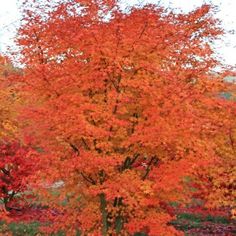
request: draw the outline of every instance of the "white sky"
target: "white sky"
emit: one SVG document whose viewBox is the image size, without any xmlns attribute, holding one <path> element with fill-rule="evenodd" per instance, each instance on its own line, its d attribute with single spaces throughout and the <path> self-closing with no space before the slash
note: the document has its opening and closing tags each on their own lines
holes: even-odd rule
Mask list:
<svg viewBox="0 0 236 236">
<path fill-rule="evenodd" d="M 223 27 L 228 31 L 234 31 L 235 34 L 230 34 L 228 33 L 224 39 L 224 42 L 220 42 L 216 44 L 217 50 L 220 54 L 225 62 L 231 65 L 236 66 L 236 14 L 235 15 L 236 7 L 236 0 L 211 0 L 212 3 L 218 6 L 220 11 L 218 12 L 217 17 L 221 19 Z M 5 52 L 7 51 L 7 46 L 13 45 L 13 39 L 16 32 L 17 25 L 19 24 L 19 20 L 20 16 L 18 8 L 20 0 L 1 0 L 0 3 L 0 51 Z M 198 6 L 201 6 L 207 0 L 162 0 L 159 2 L 163 5 L 175 8 L 178 8 L 186 12 L 191 10 Z M 122 4 L 150 3 L 158 3 L 159 0 L 121 0 Z"/>
</svg>

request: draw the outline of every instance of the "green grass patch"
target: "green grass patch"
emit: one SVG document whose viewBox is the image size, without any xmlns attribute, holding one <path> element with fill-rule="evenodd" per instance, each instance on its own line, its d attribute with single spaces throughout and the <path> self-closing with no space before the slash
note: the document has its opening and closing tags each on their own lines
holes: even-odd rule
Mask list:
<svg viewBox="0 0 236 236">
<path fill-rule="evenodd" d="M 229 219 L 226 218 L 222 216 L 213 216 L 211 215 L 203 216 L 199 214 L 183 213 L 182 213 L 177 216 L 177 220 L 186 220 L 194 222 L 210 222 L 220 224 L 228 224 L 230 223 Z"/>
<path fill-rule="evenodd" d="M 10 223 L 8 226 L 9 231 L 11 231 L 13 236 L 20 236 L 24 235 L 29 236 L 40 235 L 39 232 L 40 223 L 38 222 L 32 222 L 30 223 Z"/>
</svg>

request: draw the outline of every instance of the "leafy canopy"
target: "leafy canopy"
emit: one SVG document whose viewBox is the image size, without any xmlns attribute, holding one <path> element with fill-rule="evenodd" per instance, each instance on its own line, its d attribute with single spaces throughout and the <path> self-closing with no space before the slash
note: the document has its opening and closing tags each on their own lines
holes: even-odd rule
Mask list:
<svg viewBox="0 0 236 236">
<path fill-rule="evenodd" d="M 214 138 L 226 135 L 232 123 L 229 113 L 233 108 L 233 104 L 217 95 L 227 89 L 220 76 L 212 75 L 211 70 L 219 64 L 212 55 L 212 50 L 209 42 L 217 38 L 222 32 L 213 16 L 210 5 L 205 5 L 187 14 L 168 13 L 163 8 L 150 5 L 140 8 L 131 8 L 129 12 L 122 12 L 117 2 L 112 0 L 96 1 L 87 0 L 53 1 L 35 1 L 27 0 L 24 5 L 24 23 L 19 32 L 18 43 L 22 50 L 22 61 L 25 65 L 24 74 L 17 78 L 21 83 L 25 98 L 31 101 L 24 109 L 22 116 L 24 122 L 23 131 L 26 136 L 33 137 L 33 144 L 43 149 L 43 153 L 39 163 L 45 168 L 36 176 L 40 186 L 44 186 L 45 181 L 52 185 L 57 181 L 62 181 L 58 195 L 53 195 L 43 187 L 40 191 L 43 201 L 58 213 L 51 218 L 53 224 L 47 232 L 63 229 L 70 235 L 75 234 L 75 230 L 79 228 L 83 235 L 130 235 L 136 232 L 144 232 L 150 235 L 183 235 L 167 223 L 173 218 L 167 207 L 170 201 L 186 202 L 192 191 L 183 183 L 183 177 L 192 174 L 195 169 L 207 166 L 215 162 L 220 156 L 217 150 L 218 142 L 224 142 Z"/>
</svg>

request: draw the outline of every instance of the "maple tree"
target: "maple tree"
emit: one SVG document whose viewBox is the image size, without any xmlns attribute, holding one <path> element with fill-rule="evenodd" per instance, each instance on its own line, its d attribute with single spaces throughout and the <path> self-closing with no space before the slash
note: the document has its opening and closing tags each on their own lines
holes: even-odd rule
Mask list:
<svg viewBox="0 0 236 236">
<path fill-rule="evenodd" d="M 236 177 L 235 160 L 236 148 L 235 143 L 236 137 L 235 109 L 228 109 L 226 114 L 229 119 L 225 119 L 222 115 L 222 125 L 228 128 L 228 132 L 220 134 L 214 137 L 217 144 L 216 152 L 220 158 L 213 163 L 214 164 L 196 171 L 196 175 L 198 179 L 198 188 L 200 189 L 200 193 L 201 197 L 207 201 L 207 205 L 212 208 L 223 207 L 229 207 L 232 212 L 232 217 L 235 218 L 236 201 L 235 203 L 236 195 L 235 189 Z M 229 84 L 228 91 L 229 96 L 228 97 L 230 106 L 235 107 L 235 84 Z"/>
<path fill-rule="evenodd" d="M 144 232 L 149 235 L 183 235 L 168 223 L 174 218 L 168 208 L 168 202 L 175 201 L 185 203 L 192 192 L 184 185 L 184 177 L 193 173 L 193 169 L 208 166 L 220 157 L 216 147 L 223 141 L 214 137 L 224 137 L 233 123 L 228 111 L 234 108 L 232 103 L 216 95 L 228 88 L 222 80 L 223 75 L 213 78 L 211 71 L 218 63 L 212 55 L 212 50 L 209 42 L 217 37 L 222 32 L 213 16 L 209 5 L 205 5 L 187 14 L 177 14 L 153 5 L 148 5 L 141 8 L 132 8 L 127 12 L 122 12 L 116 0 L 92 1 L 88 0 L 58 1 L 28 1 L 24 3 L 24 23 L 19 31 L 18 42 L 22 50 L 22 62 L 25 66 L 23 76 L 17 77 L 28 103 L 22 113 L 23 129 L 24 135 L 35 138 L 30 142 L 43 150 L 40 160 L 43 170 L 34 174 L 40 187 L 41 200 L 57 213 L 46 216 L 54 224 L 47 228 L 48 232 L 62 229 L 72 236 L 77 228 L 85 235 L 131 235 L 138 232 Z M 56 195 L 45 189 L 45 183 L 53 184 L 58 181 L 62 183 Z"/>
<path fill-rule="evenodd" d="M 8 221 L 8 222 L 14 220 L 17 215 L 16 213 L 25 211 L 29 206 L 28 202 L 33 201 L 34 196 L 33 195 L 29 185 L 30 177 L 36 169 L 36 152 L 31 148 L 21 144 L 23 140 L 20 141 L 21 137 L 19 133 L 19 122 L 17 118 L 19 109 L 23 105 L 17 83 L 12 82 L 12 77 L 20 75 L 20 70 L 14 67 L 8 58 L 4 56 L 0 56 L 0 124 L 0 219 Z"/>
<path fill-rule="evenodd" d="M 29 178 L 36 169 L 36 163 L 35 165 L 36 157 L 36 153 L 28 148 L 21 146 L 18 142 L 5 143 L 1 143 L 0 150 L 0 200 L 4 207 L 5 211 L 20 211 L 26 204 L 25 197 L 31 195 L 25 191 L 30 189 L 28 184 L 29 182 Z M 6 215 L 1 213 L 1 219 Z"/>
<path fill-rule="evenodd" d="M 12 139 L 16 138 L 17 134 L 17 126 L 18 128 L 17 119 L 17 113 L 18 107 L 21 102 L 20 99 L 19 92 L 15 83 L 11 83 L 10 77 L 18 73 L 13 66 L 8 58 L 0 55 L 0 138 L 4 139 L 6 138 L 8 139 Z"/>
</svg>

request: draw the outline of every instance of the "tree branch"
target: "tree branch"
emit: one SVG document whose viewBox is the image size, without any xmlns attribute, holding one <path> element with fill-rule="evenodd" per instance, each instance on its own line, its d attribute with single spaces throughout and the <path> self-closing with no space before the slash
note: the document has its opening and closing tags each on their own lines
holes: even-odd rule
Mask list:
<svg viewBox="0 0 236 236">
<path fill-rule="evenodd" d="M 75 152 L 79 155 L 80 155 L 80 151 L 79 150 L 74 144 L 70 143 L 69 144 L 70 146 L 73 150 Z"/>
<path fill-rule="evenodd" d="M 96 181 L 94 180 L 89 176 L 85 176 L 83 172 L 80 173 L 81 175 L 85 180 L 93 185 L 96 185 Z"/>
<path fill-rule="evenodd" d="M 142 176 L 142 180 L 145 180 L 148 176 L 149 172 L 150 174 L 151 168 L 153 163 L 156 164 L 158 160 L 156 156 L 153 156 L 150 160 L 147 166 L 146 171 L 143 177 Z"/>
</svg>

